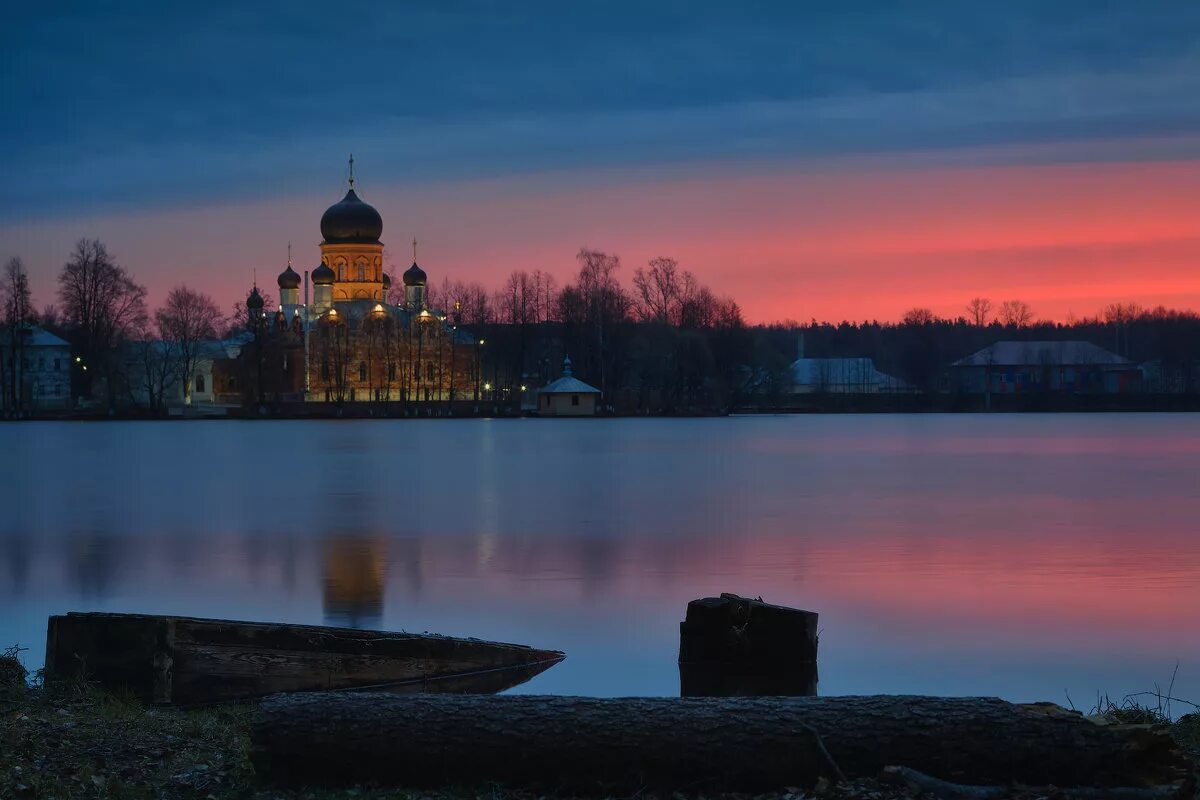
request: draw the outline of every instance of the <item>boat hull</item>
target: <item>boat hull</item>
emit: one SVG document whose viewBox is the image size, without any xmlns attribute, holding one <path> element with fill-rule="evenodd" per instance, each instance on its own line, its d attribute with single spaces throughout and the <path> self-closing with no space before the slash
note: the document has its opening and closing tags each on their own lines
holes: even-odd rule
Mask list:
<svg viewBox="0 0 1200 800">
<path fill-rule="evenodd" d="M 425 634 L 133 614 L 73 613 L 49 618 L 45 677 L 49 680 L 87 679 L 107 688 L 128 691 L 148 702 L 170 705 L 198 705 L 241 701 L 281 692 L 367 688 L 416 691 L 496 692 L 525 681 L 563 659 L 563 653 L 511 644 Z"/>
</svg>

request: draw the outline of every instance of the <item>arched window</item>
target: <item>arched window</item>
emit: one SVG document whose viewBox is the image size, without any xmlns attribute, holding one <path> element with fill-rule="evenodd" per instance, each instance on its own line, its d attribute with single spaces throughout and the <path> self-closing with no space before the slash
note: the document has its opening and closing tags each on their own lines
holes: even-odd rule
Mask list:
<svg viewBox="0 0 1200 800">
<path fill-rule="evenodd" d="M 359 381 L 362 382 L 367 380 L 367 366 L 364 362 L 360 362 L 358 370 L 359 376 Z"/>
<path fill-rule="evenodd" d="M 359 281 L 364 281 L 366 277 L 365 272 L 365 263 L 361 261 L 357 265 L 357 272 Z"/>
</svg>

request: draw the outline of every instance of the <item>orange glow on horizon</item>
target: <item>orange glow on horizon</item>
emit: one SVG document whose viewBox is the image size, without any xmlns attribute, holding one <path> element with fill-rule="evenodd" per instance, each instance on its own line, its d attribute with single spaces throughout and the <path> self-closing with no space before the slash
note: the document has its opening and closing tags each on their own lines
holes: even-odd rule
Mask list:
<svg viewBox="0 0 1200 800">
<path fill-rule="evenodd" d="M 1200 309 L 1200 160 L 963 166 L 913 165 L 898 157 L 889 164 L 855 169 L 850 161 L 785 165 L 777 169 L 691 166 L 657 173 L 580 171 L 417 186 L 368 186 L 363 194 L 384 216 L 384 241 L 407 242 L 415 232 L 428 244 L 423 263 L 435 288 L 444 277 L 481 282 L 496 289 L 512 269 L 545 269 L 564 283 L 575 271 L 574 254 L 582 245 L 620 254 L 627 287 L 634 269 L 655 256 L 671 255 L 716 291 L 739 301 L 749 321 L 897 319 L 911 306 L 928 306 L 941 316 L 959 316 L 973 296 L 1027 300 L 1041 319 L 1093 315 L 1110 301 Z M 216 297 L 225 308 L 244 295 L 252 269 L 283 271 L 288 239 L 314 243 L 296 250 L 297 269 L 316 267 L 319 215 L 338 195 L 332 189 L 327 197 L 294 197 L 166 211 L 40 221 L 0 228 L 4 252 L 22 255 L 33 276 L 37 304 L 53 302 L 54 275 L 76 237 L 97 236 L 150 290 L 152 305 L 181 280 Z M 405 258 L 392 250 L 385 262 L 397 271 Z"/>
</svg>

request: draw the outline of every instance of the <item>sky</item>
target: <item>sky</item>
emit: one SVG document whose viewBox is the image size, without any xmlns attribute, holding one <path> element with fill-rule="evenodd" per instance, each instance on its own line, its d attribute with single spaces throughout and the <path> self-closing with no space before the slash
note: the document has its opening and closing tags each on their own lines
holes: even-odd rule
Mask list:
<svg viewBox="0 0 1200 800">
<path fill-rule="evenodd" d="M 513 269 L 542 269 L 568 281 L 581 246 L 618 254 L 625 281 L 651 258 L 670 255 L 719 293 L 736 298 L 750 321 L 896 319 L 914 305 L 955 317 L 974 296 L 1026 300 L 1039 317 L 1061 320 L 1094 314 L 1110 301 L 1200 309 L 1200 4 L 1181 2 L 890 2 L 886 3 L 526 2 L 168 4 L 133 2 L 29 4 L 8 9 L 0 40 L 0 258 L 24 258 L 39 306 L 54 301 L 56 275 L 78 237 L 98 237 L 147 289 L 153 306 L 179 283 L 209 292 L 225 307 L 244 297 L 253 279 L 272 288 L 292 243 L 298 269 L 317 266 L 320 214 L 344 194 L 348 154 L 355 154 L 357 187 L 382 214 L 389 262 L 402 272 L 418 238 L 420 263 L 435 284 L 447 277 L 498 286 Z"/>
</svg>

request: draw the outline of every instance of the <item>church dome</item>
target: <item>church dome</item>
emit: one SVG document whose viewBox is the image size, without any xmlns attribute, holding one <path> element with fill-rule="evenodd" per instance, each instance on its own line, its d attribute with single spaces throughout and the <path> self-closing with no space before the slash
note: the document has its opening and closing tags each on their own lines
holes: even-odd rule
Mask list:
<svg viewBox="0 0 1200 800">
<path fill-rule="evenodd" d="M 246 302 L 247 309 L 262 309 L 264 305 L 264 301 L 256 286 L 255 285 Z"/>
<path fill-rule="evenodd" d="M 382 218 L 375 208 L 361 200 L 351 188 L 341 201 L 329 207 L 322 216 L 320 226 L 323 238 L 326 243 L 377 243 L 382 233 Z"/>
<path fill-rule="evenodd" d="M 281 289 L 299 289 L 301 282 L 301 278 L 299 274 L 295 272 L 290 264 L 289 264 L 284 272 L 278 276 L 278 287 Z"/>
<path fill-rule="evenodd" d="M 382 281 L 383 287 L 385 291 L 390 289 L 392 281 L 390 275 L 384 271 Z"/>
<path fill-rule="evenodd" d="M 336 276 L 333 270 L 322 262 L 311 274 L 312 281 L 314 285 L 331 285 L 335 282 Z"/>
<path fill-rule="evenodd" d="M 427 281 L 426 273 L 414 262 L 410 267 L 403 275 L 403 281 L 406 286 L 425 286 Z"/>
</svg>

